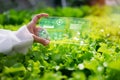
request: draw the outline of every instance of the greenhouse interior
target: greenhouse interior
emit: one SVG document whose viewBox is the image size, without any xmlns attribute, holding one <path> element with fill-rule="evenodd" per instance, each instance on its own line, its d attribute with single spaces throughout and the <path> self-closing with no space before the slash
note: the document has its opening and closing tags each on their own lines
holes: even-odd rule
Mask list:
<svg viewBox="0 0 120 80">
<path fill-rule="evenodd" d="M 120 0 L 0 0 L 0 80 L 120 80 Z"/>
</svg>

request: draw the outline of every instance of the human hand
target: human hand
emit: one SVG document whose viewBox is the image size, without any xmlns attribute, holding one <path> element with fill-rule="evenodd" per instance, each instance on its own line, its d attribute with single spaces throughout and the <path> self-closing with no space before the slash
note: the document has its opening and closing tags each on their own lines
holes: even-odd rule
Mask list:
<svg viewBox="0 0 120 80">
<path fill-rule="evenodd" d="M 27 27 L 29 31 L 33 34 L 34 41 L 42 44 L 45 46 L 49 44 L 50 40 L 44 39 L 38 36 L 38 32 L 41 28 L 40 27 L 36 27 L 36 24 L 38 20 L 42 17 L 48 17 L 48 14 L 44 13 L 40 13 L 42 14 L 38 14 L 34 16 L 32 20 L 28 23 Z"/>
</svg>

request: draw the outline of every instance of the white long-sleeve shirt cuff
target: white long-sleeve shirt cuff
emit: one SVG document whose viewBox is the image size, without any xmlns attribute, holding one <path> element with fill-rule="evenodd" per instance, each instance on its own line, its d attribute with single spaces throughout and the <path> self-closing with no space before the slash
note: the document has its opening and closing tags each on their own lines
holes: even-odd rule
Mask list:
<svg viewBox="0 0 120 80">
<path fill-rule="evenodd" d="M 12 53 L 15 52 L 26 54 L 29 48 L 31 48 L 31 47 L 33 43 L 33 37 L 31 33 L 29 31 L 26 26 L 24 26 L 19 29 L 19 30 L 14 32 L 12 31 L 0 29 L 0 53 L 3 53 L 8 54 L 12 52 Z"/>
</svg>

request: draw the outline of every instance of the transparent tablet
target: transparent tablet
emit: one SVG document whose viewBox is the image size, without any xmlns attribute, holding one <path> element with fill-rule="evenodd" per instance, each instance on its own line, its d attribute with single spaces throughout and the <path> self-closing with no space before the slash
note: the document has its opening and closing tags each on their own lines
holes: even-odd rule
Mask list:
<svg viewBox="0 0 120 80">
<path fill-rule="evenodd" d="M 50 39 L 54 40 L 58 40 L 66 38 L 68 39 L 73 37 L 77 35 L 89 26 L 88 20 L 81 18 L 67 17 L 49 17 L 45 18 L 41 18 L 39 22 L 40 26 L 46 30 L 47 35 L 49 35 Z"/>
</svg>

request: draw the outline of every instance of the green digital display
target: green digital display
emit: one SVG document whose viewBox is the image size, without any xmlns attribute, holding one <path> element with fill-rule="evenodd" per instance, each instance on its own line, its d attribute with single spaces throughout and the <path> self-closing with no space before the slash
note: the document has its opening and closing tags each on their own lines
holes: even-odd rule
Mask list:
<svg viewBox="0 0 120 80">
<path fill-rule="evenodd" d="M 45 18 L 41 18 L 39 23 L 41 27 L 45 29 L 45 31 L 46 29 L 48 34 L 46 35 L 49 35 L 50 39 L 57 40 L 59 39 L 70 38 L 74 37 L 77 33 L 83 31 L 87 26 L 88 28 L 88 20 L 80 18 L 68 17 L 49 17 Z"/>
</svg>

